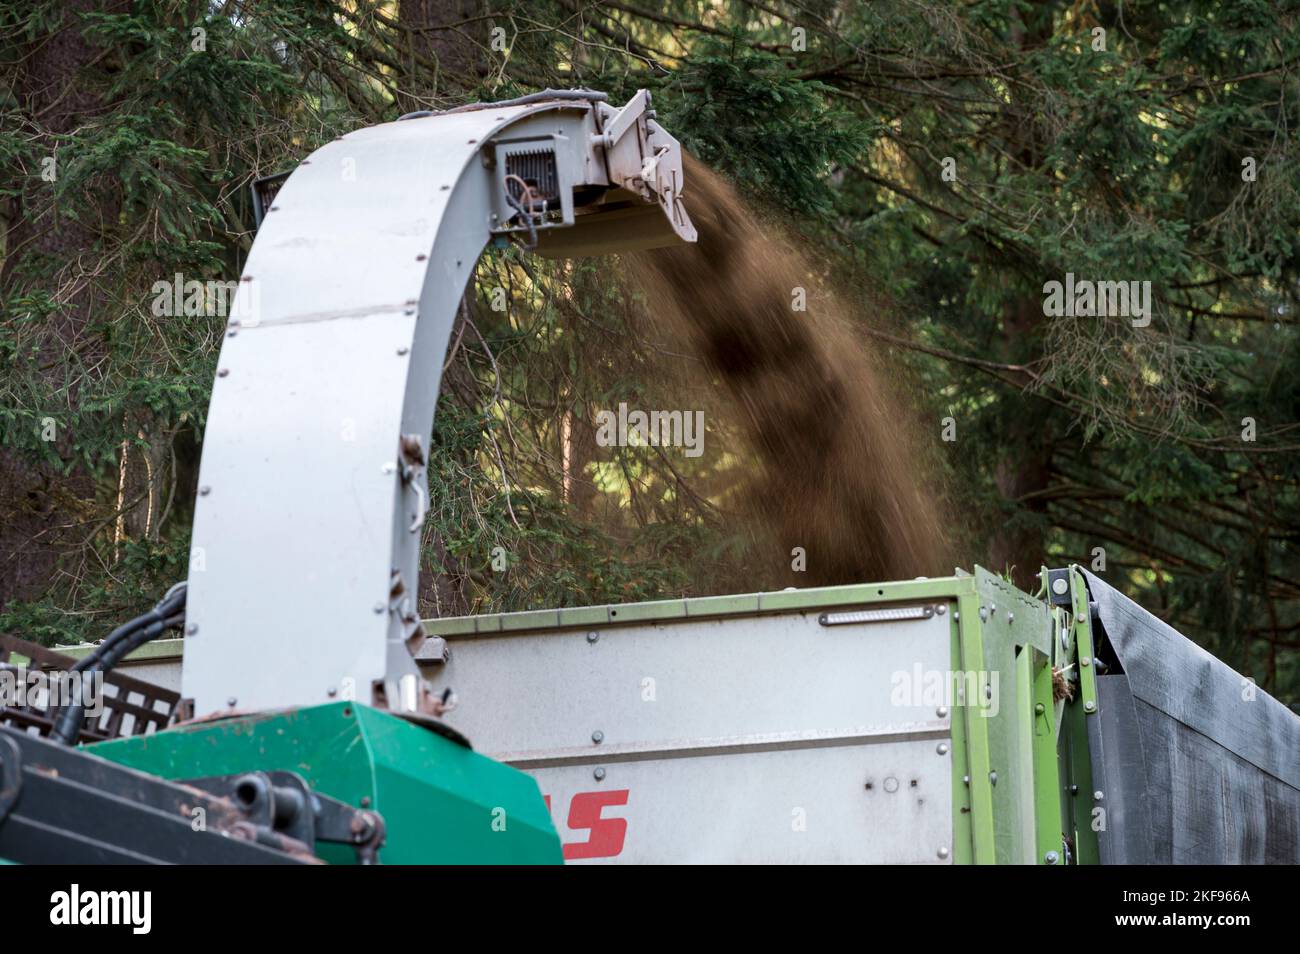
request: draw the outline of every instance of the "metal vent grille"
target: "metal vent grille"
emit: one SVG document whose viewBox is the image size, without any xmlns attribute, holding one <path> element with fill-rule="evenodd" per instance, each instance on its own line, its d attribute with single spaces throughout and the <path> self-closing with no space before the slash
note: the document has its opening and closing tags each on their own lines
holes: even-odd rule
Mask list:
<svg viewBox="0 0 1300 954">
<path fill-rule="evenodd" d="M 178 693 L 115 671 L 103 674 L 103 688 L 97 713 L 88 715 L 80 725 L 78 741 L 86 743 L 147 733 L 166 728 L 178 715 L 181 699 Z M 50 682 L 71 669 L 77 659 L 7 634 L 0 634 L 0 670 L 12 687 L 27 679 L 30 671 L 41 670 Z M 9 692 L 0 692 L 0 724 L 48 737 L 58 714 L 57 699 L 51 699 L 48 694 L 26 694 L 22 700 L 9 698 Z M 24 661 L 21 666 L 13 660 L 15 656 Z"/>
<path fill-rule="evenodd" d="M 508 153 L 505 158 L 506 187 L 515 199 L 521 199 L 523 190 L 518 179 L 529 186 L 535 199 L 553 202 L 560 198 L 560 192 L 555 152 L 549 148 Z"/>
<path fill-rule="evenodd" d="M 279 190 L 291 173 L 286 172 L 254 180 L 251 186 L 255 227 L 259 227 L 266 213 L 270 208 Z"/>
</svg>

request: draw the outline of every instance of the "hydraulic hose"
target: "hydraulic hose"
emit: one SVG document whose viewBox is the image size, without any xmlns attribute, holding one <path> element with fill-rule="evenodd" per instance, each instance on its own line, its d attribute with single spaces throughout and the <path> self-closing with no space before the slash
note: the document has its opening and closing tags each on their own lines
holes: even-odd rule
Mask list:
<svg viewBox="0 0 1300 954">
<path fill-rule="evenodd" d="M 136 617 L 112 631 L 95 649 L 80 660 L 72 667 L 72 671 L 85 671 L 93 669 L 110 649 L 120 641 L 128 638 L 137 631 L 185 607 L 186 591 L 186 583 L 181 581 L 171 587 L 155 607 L 148 612 Z"/>
<path fill-rule="evenodd" d="M 92 652 L 76 663 L 70 670 L 82 676 L 73 682 L 74 701 L 62 709 L 50 735 L 52 741 L 67 745 L 75 744 L 85 712 L 86 704 L 84 688 L 85 675 L 92 672 L 107 672 L 133 650 L 156 638 L 169 628 L 179 625 L 183 622 L 187 591 L 185 581 L 172 586 L 154 608 L 117 628 Z"/>
</svg>

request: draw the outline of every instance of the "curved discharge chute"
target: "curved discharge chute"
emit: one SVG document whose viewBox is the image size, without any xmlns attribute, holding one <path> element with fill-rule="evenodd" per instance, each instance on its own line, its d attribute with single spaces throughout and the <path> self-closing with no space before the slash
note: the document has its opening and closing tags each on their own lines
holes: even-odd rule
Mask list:
<svg viewBox="0 0 1300 954">
<path fill-rule="evenodd" d="M 223 340 L 206 427 L 193 532 L 182 690 L 200 713 L 293 707 L 349 698 L 406 713 L 430 712 L 431 699 L 413 658 L 423 639 L 416 601 L 420 531 L 429 506 L 425 468 L 443 361 L 457 308 L 483 248 L 494 238 L 513 239 L 547 257 L 576 257 L 694 242 L 695 233 L 681 200 L 683 182 L 681 146 L 655 122 L 646 90 L 618 110 L 590 91 L 549 91 L 515 100 L 411 117 L 347 134 L 316 151 L 293 171 L 265 209 Z"/>
</svg>

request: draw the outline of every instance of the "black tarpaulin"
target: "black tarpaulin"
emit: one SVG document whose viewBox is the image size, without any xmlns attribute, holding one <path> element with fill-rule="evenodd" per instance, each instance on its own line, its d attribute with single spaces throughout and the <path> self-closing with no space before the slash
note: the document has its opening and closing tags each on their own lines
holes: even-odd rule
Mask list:
<svg viewBox="0 0 1300 954">
<path fill-rule="evenodd" d="M 1300 717 L 1238 673 L 1092 574 L 1084 572 L 1095 605 L 1094 634 L 1106 639 L 1123 670 L 1098 678 L 1099 711 L 1088 723 L 1093 788 L 1103 796 L 1095 803 L 1105 809 L 1105 829 L 1099 832 L 1102 863 L 1209 864 L 1300 863 Z"/>
</svg>

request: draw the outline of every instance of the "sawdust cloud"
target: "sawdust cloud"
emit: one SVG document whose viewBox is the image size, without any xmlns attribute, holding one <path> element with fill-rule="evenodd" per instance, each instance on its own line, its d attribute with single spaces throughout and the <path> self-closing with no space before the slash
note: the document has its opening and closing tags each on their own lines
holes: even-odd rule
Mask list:
<svg viewBox="0 0 1300 954">
<path fill-rule="evenodd" d="M 758 464 L 745 493 L 754 517 L 781 549 L 775 553 L 787 582 L 804 586 L 901 579 L 950 573 L 941 516 L 910 412 L 880 368 L 860 324 L 831 293 L 812 287 L 809 263 L 793 249 L 771 238 L 729 184 L 701 162 L 686 155 L 684 201 L 699 233 L 698 244 L 655 250 L 625 257 L 631 286 L 644 294 L 651 315 L 691 345 L 710 374 L 721 381 L 737 424 Z M 807 572 L 789 572 L 793 547 L 806 550 Z M 807 288 L 807 311 L 794 311 L 791 298 L 796 287 Z"/>
</svg>

